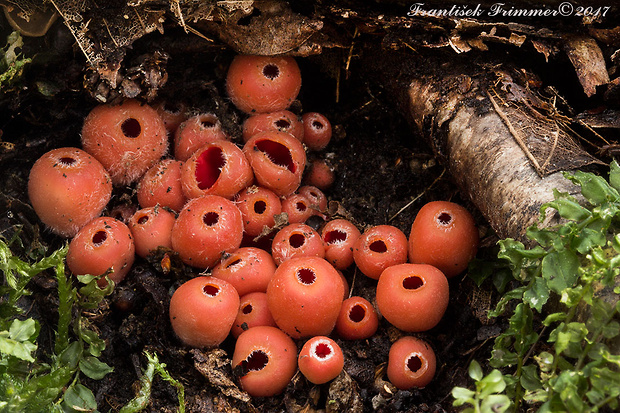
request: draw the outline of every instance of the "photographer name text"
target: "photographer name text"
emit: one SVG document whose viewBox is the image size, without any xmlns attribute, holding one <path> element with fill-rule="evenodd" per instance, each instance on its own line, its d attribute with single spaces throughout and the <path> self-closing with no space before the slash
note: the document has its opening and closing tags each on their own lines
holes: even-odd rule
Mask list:
<svg viewBox="0 0 620 413">
<path fill-rule="evenodd" d="M 598 7 L 574 5 L 566 0 L 555 7 L 546 6 L 527 8 L 515 7 L 508 4 L 499 2 L 493 4 L 487 8 L 482 7 L 481 4 L 473 5 L 454 5 L 443 7 L 426 7 L 426 3 L 416 3 L 412 4 L 406 16 L 413 17 L 478 17 L 484 16 L 495 17 L 568 17 L 572 16 L 581 17 L 605 17 L 611 8 L 611 6 L 596 6 Z"/>
</svg>

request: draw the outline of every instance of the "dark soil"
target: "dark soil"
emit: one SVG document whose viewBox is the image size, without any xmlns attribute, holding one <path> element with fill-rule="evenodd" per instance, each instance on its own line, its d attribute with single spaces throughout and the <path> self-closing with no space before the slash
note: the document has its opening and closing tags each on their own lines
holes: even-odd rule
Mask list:
<svg viewBox="0 0 620 413">
<path fill-rule="evenodd" d="M 135 395 L 135 385 L 146 363 L 143 350 L 155 351 L 173 376 L 185 385 L 188 412 L 223 411 L 314 411 L 328 408 L 332 411 L 435 412 L 452 411 L 450 391 L 455 385 L 468 385 L 466 370 L 471 358 L 484 359 L 498 329 L 483 316 L 492 303 L 491 292 L 480 290 L 464 274 L 450 281 L 451 301 L 443 321 L 432 330 L 419 335 L 434 347 L 439 367 L 434 381 L 424 390 L 398 391 L 386 381 L 385 370 L 390 343 L 403 334 L 382 320 L 377 334 L 369 340 L 352 342 L 336 339 L 346 354 L 345 373 L 331 383 L 314 387 L 298 374 L 281 396 L 244 403 L 233 396 L 216 380 L 216 373 L 232 379 L 229 361 L 235 343 L 229 339 L 220 346 L 224 353 L 191 350 L 175 337 L 168 321 L 167 306 L 173 290 L 195 273 L 173 261 L 173 270 L 164 274 L 159 263 L 160 255 L 148 260 L 138 259 L 129 275 L 92 318 L 108 346 L 101 358 L 115 369 L 101 381 L 82 381 L 93 390 L 101 411 L 115 411 Z M 333 140 L 323 152 L 311 155 L 327 159 L 336 170 L 336 182 L 327 193 L 334 209 L 353 220 L 361 227 L 390 223 L 407 233 L 418 209 L 426 202 L 439 199 L 456 201 L 472 209 L 420 137 L 416 136 L 399 111 L 393 94 L 382 77 L 401 56 L 394 52 L 393 61 L 374 62 L 382 44 L 369 36 L 360 40 L 347 72 L 342 69 L 339 85 L 336 80 L 336 69 L 344 67 L 349 50 L 335 49 L 316 57 L 299 59 L 303 77 L 302 92 L 293 110 L 323 112 L 332 122 L 335 131 Z M 33 162 L 46 151 L 59 146 L 78 146 L 82 120 L 97 103 L 84 87 L 90 80 L 82 55 L 72 48 L 72 38 L 61 25 L 56 25 L 44 39 L 26 39 L 25 54 L 37 54 L 22 83 L 0 98 L 0 127 L 3 141 L 11 143 L 0 152 L 0 229 L 6 239 L 19 229 L 24 246 L 18 253 L 29 256 L 44 248 L 54 250 L 65 242 L 44 229 L 29 206 L 26 190 L 28 173 Z M 166 68 L 169 78 L 159 95 L 171 102 L 182 101 L 200 111 L 215 111 L 231 134 L 239 140 L 242 115 L 226 100 L 222 78 L 234 54 L 222 47 L 194 49 L 182 41 L 188 37 L 179 30 L 168 30 L 165 37 L 155 32 L 136 42 L 126 58 L 127 65 L 139 65 L 144 54 L 157 46 L 170 55 Z M 55 285 L 52 274 L 44 274 L 32 286 L 34 302 L 33 314 L 38 314 L 43 328 L 42 338 L 51 337 L 56 320 Z M 149 412 L 175 411 L 177 403 L 175 390 L 159 378 L 155 383 Z M 353 294 L 373 299 L 375 282 L 352 269 L 345 273 Z M 117 205 L 136 202 L 133 187 L 117 188 L 108 213 Z M 472 210 L 484 233 L 487 226 L 476 210 Z M 374 69 L 386 64 L 385 72 Z M 41 347 L 52 344 L 43 340 Z"/>
</svg>

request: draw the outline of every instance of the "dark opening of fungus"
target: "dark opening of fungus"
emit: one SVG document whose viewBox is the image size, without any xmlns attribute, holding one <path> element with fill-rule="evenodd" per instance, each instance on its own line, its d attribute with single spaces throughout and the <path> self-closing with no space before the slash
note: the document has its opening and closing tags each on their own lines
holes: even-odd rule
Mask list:
<svg viewBox="0 0 620 413">
<path fill-rule="evenodd" d="M 251 304 L 245 304 L 247 305 L 243 306 L 242 311 L 243 314 L 250 314 L 252 312 L 253 308 Z"/>
<path fill-rule="evenodd" d="M 297 278 L 300 282 L 304 284 L 309 285 L 313 284 L 316 279 L 316 276 L 314 272 L 310 269 L 304 268 L 302 268 L 297 271 Z"/>
<path fill-rule="evenodd" d="M 282 167 L 287 168 L 290 172 L 295 173 L 296 169 L 289 148 L 282 144 L 268 139 L 264 139 L 256 141 L 255 147 L 259 150 L 265 153 L 271 162 Z"/>
<path fill-rule="evenodd" d="M 318 358 L 325 358 L 331 354 L 332 352 L 331 346 L 325 343 L 318 343 L 315 348 L 315 353 Z"/>
<path fill-rule="evenodd" d="M 246 360 L 242 361 L 242 367 L 244 371 L 259 371 L 266 367 L 269 361 L 269 357 L 264 351 L 260 350 L 254 350 L 247 358 Z"/>
<path fill-rule="evenodd" d="M 207 296 L 214 297 L 219 293 L 219 287 L 215 285 L 207 284 L 203 287 L 203 291 Z"/>
<path fill-rule="evenodd" d="M 267 206 L 265 201 L 261 200 L 255 202 L 253 208 L 255 213 L 259 214 L 263 214 L 266 210 Z"/>
<path fill-rule="evenodd" d="M 203 223 L 208 226 L 212 226 L 216 224 L 219 220 L 219 215 L 215 212 L 209 212 L 203 215 Z"/>
<path fill-rule="evenodd" d="M 242 262 L 243 261 L 239 258 L 238 258 L 233 261 L 227 264 L 226 264 L 225 268 L 228 269 Z"/>
<path fill-rule="evenodd" d="M 96 246 L 100 245 L 106 241 L 107 237 L 107 232 L 102 230 L 100 230 L 95 233 L 92 238 L 92 243 Z"/>
<path fill-rule="evenodd" d="M 416 355 L 411 355 L 413 356 L 409 357 L 406 363 L 408 369 L 414 373 L 417 373 L 422 367 L 422 362 L 420 358 Z"/>
<path fill-rule="evenodd" d="M 141 131 L 141 126 L 138 120 L 134 118 L 125 119 L 121 125 L 121 129 L 124 135 L 129 138 L 136 138 L 140 135 Z"/>
<path fill-rule="evenodd" d="M 366 311 L 364 307 L 360 305 L 355 305 L 350 309 L 349 314 L 349 319 L 354 322 L 360 322 L 364 319 L 366 315 Z"/>
<path fill-rule="evenodd" d="M 323 128 L 324 127 L 323 123 L 320 122 L 316 120 L 315 119 L 312 123 L 312 125 L 315 129 L 319 129 L 319 130 Z"/>
<path fill-rule="evenodd" d="M 387 252 L 387 247 L 384 241 L 380 240 L 378 240 L 373 242 L 369 245 L 369 249 L 374 252 L 380 253 L 384 253 Z"/>
<path fill-rule="evenodd" d="M 414 290 L 419 288 L 423 286 L 424 285 L 424 281 L 421 277 L 414 275 L 408 277 L 404 279 L 402 283 L 404 288 L 408 290 Z"/>
<path fill-rule="evenodd" d="M 215 127 L 217 124 L 217 120 L 214 116 L 210 115 L 208 115 L 200 117 L 200 123 L 203 128 L 205 128 L 209 129 Z"/>
<path fill-rule="evenodd" d="M 287 129 L 291 127 L 291 123 L 287 120 L 285 119 L 279 119 L 275 121 L 275 126 L 280 129 Z"/>
<path fill-rule="evenodd" d="M 334 244 L 346 241 L 347 235 L 345 232 L 337 230 L 331 230 L 333 231 L 329 231 L 325 234 L 324 241 L 328 244 Z"/>
<path fill-rule="evenodd" d="M 299 248 L 304 245 L 305 241 L 305 236 L 302 234 L 294 233 L 296 234 L 292 234 L 289 238 L 289 244 L 294 248 Z"/>
<path fill-rule="evenodd" d="M 446 225 L 450 224 L 452 220 L 452 216 L 447 212 L 443 212 L 438 215 L 437 219 L 441 225 Z"/>
<path fill-rule="evenodd" d="M 148 222 L 149 218 L 148 215 L 144 215 L 139 218 L 138 217 L 137 223 L 141 225 L 142 225 Z"/>
<path fill-rule="evenodd" d="M 265 65 L 263 69 L 263 75 L 267 78 L 271 80 L 272 80 L 276 79 L 279 75 L 280 74 L 280 70 L 278 66 L 270 63 L 270 64 Z"/>
<path fill-rule="evenodd" d="M 306 211 L 307 207 L 304 202 L 298 201 L 296 204 L 296 209 L 301 212 L 302 212 Z"/>
<path fill-rule="evenodd" d="M 70 166 L 76 163 L 77 162 L 74 158 L 70 157 L 62 157 L 59 159 L 59 163 L 64 166 Z"/>
<path fill-rule="evenodd" d="M 201 190 L 205 190 L 211 188 L 217 181 L 226 162 L 222 149 L 218 147 L 211 147 L 202 152 L 197 158 L 196 163 L 195 175 L 198 186 Z"/>
</svg>

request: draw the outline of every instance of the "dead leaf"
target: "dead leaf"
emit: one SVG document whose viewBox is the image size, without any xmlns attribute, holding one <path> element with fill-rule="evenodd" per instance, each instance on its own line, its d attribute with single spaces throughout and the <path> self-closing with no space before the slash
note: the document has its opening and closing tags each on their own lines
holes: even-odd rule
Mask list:
<svg viewBox="0 0 620 413">
<path fill-rule="evenodd" d="M 596 94 L 596 90 L 597 86 L 608 84 L 610 80 L 603 55 L 601 49 L 592 37 L 579 35 L 570 35 L 565 38 L 564 49 L 575 69 L 578 77 L 586 95 L 590 97 Z"/>
</svg>

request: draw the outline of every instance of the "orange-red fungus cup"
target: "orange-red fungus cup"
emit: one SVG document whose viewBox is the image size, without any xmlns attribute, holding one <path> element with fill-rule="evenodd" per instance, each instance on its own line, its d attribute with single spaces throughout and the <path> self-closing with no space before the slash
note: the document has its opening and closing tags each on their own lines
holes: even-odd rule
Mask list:
<svg viewBox="0 0 620 413">
<path fill-rule="evenodd" d="M 229 333 L 238 312 L 240 300 L 237 292 L 231 284 L 223 280 L 212 277 L 203 276 L 194 278 L 181 285 L 174 293 L 170 301 L 169 314 L 173 330 L 182 342 L 192 347 L 215 347 L 225 340 Z"/>
<path fill-rule="evenodd" d="M 243 150 L 253 170 L 257 182 L 262 186 L 271 190 L 279 196 L 285 196 L 294 192 L 300 185 L 306 162 L 306 154 L 302 144 L 290 134 L 276 131 L 269 131 L 254 135 L 245 145 Z"/>
<path fill-rule="evenodd" d="M 314 229 L 307 225 L 302 223 L 294 223 L 286 226 L 276 233 L 273 240 L 272 247 L 272 255 L 275 262 L 278 266 L 290 258 L 299 257 L 314 256 L 323 258 L 325 255 L 325 246 L 320 236 Z"/>
<path fill-rule="evenodd" d="M 337 321 L 335 328 L 340 337 L 347 340 L 355 340 L 368 338 L 375 334 L 378 327 L 378 316 L 376 311 L 370 302 L 362 297 L 353 296 L 344 300 Z"/>
<path fill-rule="evenodd" d="M 282 208 L 280 198 L 272 191 L 263 187 L 251 186 L 240 192 L 236 201 L 236 204 L 241 212 L 243 219 L 245 233 L 250 236 L 255 237 L 262 233 L 267 232 L 275 225 L 275 216 L 282 212 Z"/>
<path fill-rule="evenodd" d="M 384 271 L 379 279 L 376 290 L 376 301 L 379 310 L 386 320 L 399 329 L 409 332 L 417 332 L 429 330 L 439 323 L 448 306 L 449 298 L 449 284 L 443 273 L 435 267 L 424 264 L 413 264 L 407 263 L 389 267 Z"/>
<path fill-rule="evenodd" d="M 181 174 L 182 162 L 170 159 L 163 159 L 148 170 L 139 181 L 137 189 L 137 196 L 138 202 L 142 208 L 153 207 L 157 205 L 169 208 L 177 212 L 181 210 L 186 201 L 181 184 Z"/>
<path fill-rule="evenodd" d="M 131 268 L 135 258 L 135 247 L 131 232 L 124 223 L 109 217 L 100 217 L 92 221 L 81 229 L 72 240 L 69 245 L 66 261 L 68 267 L 74 275 L 106 275 L 117 284 L 123 280 Z M 101 278 L 97 283 L 102 287 L 107 286 L 106 278 Z"/>
<path fill-rule="evenodd" d="M 273 112 L 287 109 L 296 98 L 301 88 L 301 73 L 295 60 L 291 57 L 246 55 L 238 55 L 233 60 L 228 71 L 226 81 L 226 88 L 229 96 L 236 107 L 245 113 L 258 113 Z"/>
<path fill-rule="evenodd" d="M 336 268 L 340 270 L 344 270 L 353 264 L 354 260 L 353 252 L 356 243 L 361 234 L 355 225 L 349 221 L 344 219 L 335 219 L 326 223 L 322 229 L 321 234 L 325 247 L 325 258 Z"/>
<path fill-rule="evenodd" d="M 303 346 L 298 357 L 298 366 L 301 372 L 308 380 L 314 384 L 322 384 L 334 379 L 340 374 L 344 366 L 344 358 L 343 353 L 340 347 L 335 341 L 328 337 L 322 336 L 316 336 L 309 339 Z"/>
<path fill-rule="evenodd" d="M 302 123 L 295 114 L 287 110 L 274 112 L 257 114 L 250 117 L 243 123 L 243 139 L 245 143 L 254 135 L 261 132 L 274 130 L 288 133 L 292 135 L 301 142 L 303 142 L 304 127 Z"/>
<path fill-rule="evenodd" d="M 212 275 L 230 282 L 236 289 L 240 296 L 253 292 L 265 292 L 270 281 L 276 269 L 276 265 L 271 255 L 267 252 L 261 249 L 253 247 L 242 247 L 224 256 L 220 262 L 212 269 Z"/>
<path fill-rule="evenodd" d="M 64 237 L 73 237 L 81 228 L 100 215 L 110 199 L 112 190 L 112 183 L 108 174 L 100 162 L 79 148 L 59 148 L 48 152 L 36 161 L 30 172 L 28 184 L 28 195 L 31 203 L 36 213 L 44 224 L 48 226 L 53 232 Z"/>
<path fill-rule="evenodd" d="M 449 278 L 456 276 L 465 270 L 472 258 L 476 255 L 479 242 L 479 235 L 472 215 L 463 207 L 454 203 L 443 201 L 434 201 L 423 206 L 418 213 L 412 225 L 408 243 L 409 262 L 429 264 L 438 268 Z"/>
<path fill-rule="evenodd" d="M 342 304 L 345 288 L 339 273 L 324 259 L 317 257 L 302 257 L 289 259 L 281 264 L 276 271 L 269 284 L 267 290 L 269 308 L 279 328 L 294 338 L 308 337 L 318 335 L 328 335 L 334 328 Z"/>
<path fill-rule="evenodd" d="M 99 160 L 109 173 L 114 184 L 125 185 L 137 180 L 165 154 L 168 148 L 168 140 L 166 128 L 162 120 L 154 109 L 135 100 L 127 100 L 119 105 L 101 105 L 94 108 L 85 119 L 82 131 L 82 145 L 85 151 L 89 153 Z"/>
<path fill-rule="evenodd" d="M 217 116 L 211 113 L 206 113 L 191 117 L 179 125 L 175 133 L 174 146 L 174 155 L 176 160 L 185 161 L 190 158 L 194 152 L 209 143 L 229 139 L 227 134 L 225 133 Z"/>
<path fill-rule="evenodd" d="M 332 136 L 332 126 L 328 119 L 322 114 L 314 112 L 310 112 L 303 114 L 302 118 L 304 130 L 304 142 L 310 150 L 318 151 L 324 149 L 330 141 Z"/>
<path fill-rule="evenodd" d="M 177 252 L 184 263 L 197 268 L 210 268 L 216 264 L 224 252 L 234 251 L 240 246 L 243 235 L 243 224 L 240 212 L 233 202 L 225 198 L 214 195 L 207 195 L 188 201 L 177 218 L 171 234 L 172 248 Z"/>
<path fill-rule="evenodd" d="M 379 279 L 383 270 L 393 265 L 404 263 L 407 261 L 407 238 L 403 232 L 394 226 L 386 225 L 379 225 L 368 229 L 359 237 L 354 246 L 353 255 L 355 263 L 363 274 L 374 279 Z"/>
<path fill-rule="evenodd" d="M 297 369 L 297 349 L 292 339 L 282 331 L 275 327 L 267 326 L 257 326 L 244 331 L 237 339 L 232 359 L 232 365 L 235 375 L 239 377 L 241 387 L 253 397 L 268 397 L 276 395 L 283 391 L 291 380 Z"/>
<path fill-rule="evenodd" d="M 272 315 L 268 307 L 267 297 L 266 293 L 257 291 L 243 295 L 240 300 L 240 304 L 238 313 L 231 330 L 231 334 L 236 338 L 244 331 L 250 328 L 261 326 L 268 326 L 277 327 Z"/>
<path fill-rule="evenodd" d="M 172 230 L 176 218 L 174 214 L 159 207 L 150 207 L 137 211 L 131 218 L 128 224 L 134 239 L 136 255 L 144 258 L 152 251 L 160 247 L 172 248 L 171 237 Z"/>
<path fill-rule="evenodd" d="M 242 151 L 232 142 L 222 140 L 204 145 L 198 150 L 184 163 L 181 173 L 181 180 L 183 192 L 187 198 L 194 198 L 204 195 L 218 195 L 230 199 L 240 191 L 250 185 L 253 180 L 253 173 L 249 163 Z"/>
<path fill-rule="evenodd" d="M 405 336 L 393 343 L 389 351 L 387 373 L 388 378 L 393 385 L 402 390 L 408 390 L 414 388 L 424 388 L 430 383 L 434 376 L 436 369 L 436 359 L 435 354 L 431 347 L 424 341 L 415 337 Z"/>
</svg>

